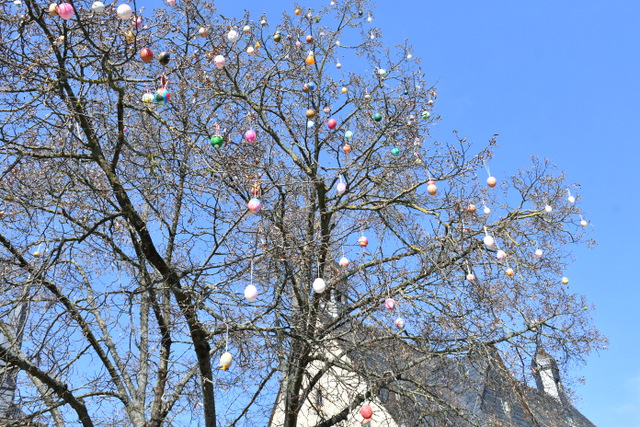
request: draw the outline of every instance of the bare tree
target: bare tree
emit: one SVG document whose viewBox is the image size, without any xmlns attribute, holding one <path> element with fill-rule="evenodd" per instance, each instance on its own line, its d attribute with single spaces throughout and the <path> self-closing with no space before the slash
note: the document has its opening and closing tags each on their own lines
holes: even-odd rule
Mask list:
<svg viewBox="0 0 640 427">
<path fill-rule="evenodd" d="M 603 339 L 592 326 L 582 298 L 568 293 L 561 281 L 571 244 L 584 243 L 579 206 L 567 200 L 569 186 L 547 161 L 538 160 L 515 176 L 486 182 L 495 137 L 481 150 L 456 134 L 453 142 L 436 141 L 429 134 L 437 92 L 425 79 L 409 45 L 386 48 L 367 19 L 373 12 L 365 0 L 351 0 L 317 10 L 299 9 L 278 21 L 222 18 L 207 1 L 186 0 L 141 16 L 135 6 L 72 1 L 52 6 L 27 0 L 2 5 L 0 30 L 0 152 L 2 327 L 0 375 L 17 375 L 20 393 L 14 397 L 24 419 L 60 426 L 79 422 L 83 425 L 266 425 L 277 399 L 285 408 L 284 426 L 296 426 L 299 409 L 323 374 L 339 365 L 368 379 L 369 393 L 352 396 L 345 408 L 354 407 L 398 378 L 378 375 L 351 358 L 352 364 L 321 352 L 337 342 L 345 355 L 359 348 L 403 348 L 415 362 L 500 349 L 507 367 L 520 375 L 539 344 L 563 363 L 579 360 Z M 342 70 L 338 62 L 345 55 L 359 56 L 360 70 Z M 215 365 L 225 351 L 234 356 L 230 370 L 218 370 Z M 410 387 L 438 397 L 426 378 Z M 323 422 L 327 426 L 339 424 L 347 415 Z M 429 411 L 456 409 L 442 405 L 428 406 Z M 321 367 L 312 378 L 308 372 L 313 363 Z"/>
</svg>

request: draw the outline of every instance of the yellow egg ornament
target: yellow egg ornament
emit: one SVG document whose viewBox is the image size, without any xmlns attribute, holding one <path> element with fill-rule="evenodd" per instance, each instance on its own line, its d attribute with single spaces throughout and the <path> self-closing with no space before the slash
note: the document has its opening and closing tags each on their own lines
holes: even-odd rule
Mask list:
<svg viewBox="0 0 640 427">
<path fill-rule="evenodd" d="M 568 285 L 569 281 L 569 279 L 567 277 L 563 277 L 561 281 L 562 281 L 562 284 L 567 285 Z"/>
</svg>

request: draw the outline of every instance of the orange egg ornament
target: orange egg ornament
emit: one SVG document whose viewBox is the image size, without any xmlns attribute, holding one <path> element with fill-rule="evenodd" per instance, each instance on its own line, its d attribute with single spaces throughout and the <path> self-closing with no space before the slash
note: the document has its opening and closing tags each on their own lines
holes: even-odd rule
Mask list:
<svg viewBox="0 0 640 427">
<path fill-rule="evenodd" d="M 142 48 L 140 52 L 140 56 L 143 62 L 148 63 L 152 61 L 154 57 L 152 50 L 148 48 Z"/>
<path fill-rule="evenodd" d="M 315 63 L 315 58 L 312 52 L 309 52 L 308 56 L 306 57 L 305 61 L 307 65 L 314 65 Z"/>
<path fill-rule="evenodd" d="M 342 149 L 345 154 L 349 154 L 350 153 L 352 148 L 351 147 L 349 144 L 345 144 Z"/>
<path fill-rule="evenodd" d="M 431 180 L 427 182 L 428 185 L 427 190 L 430 195 L 436 195 L 437 191 L 437 187 L 434 180 Z"/>
</svg>

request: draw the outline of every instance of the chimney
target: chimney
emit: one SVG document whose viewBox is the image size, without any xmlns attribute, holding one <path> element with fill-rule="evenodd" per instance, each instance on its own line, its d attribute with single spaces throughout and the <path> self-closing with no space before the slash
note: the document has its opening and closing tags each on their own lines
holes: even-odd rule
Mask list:
<svg viewBox="0 0 640 427">
<path fill-rule="evenodd" d="M 556 360 L 541 348 L 538 347 L 531 363 L 533 373 L 536 383 L 537 389 L 543 391 L 547 394 L 561 401 L 564 405 L 567 401 L 560 378 L 560 375 Z"/>
</svg>

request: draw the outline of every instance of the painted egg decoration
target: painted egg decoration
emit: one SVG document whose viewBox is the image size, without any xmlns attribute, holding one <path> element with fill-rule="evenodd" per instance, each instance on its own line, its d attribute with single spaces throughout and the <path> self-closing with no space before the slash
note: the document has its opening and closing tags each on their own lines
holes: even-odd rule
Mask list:
<svg viewBox="0 0 640 427">
<path fill-rule="evenodd" d="M 305 63 L 310 66 L 315 64 L 315 58 L 313 53 L 311 52 L 310 51 L 305 60 Z"/>
<path fill-rule="evenodd" d="M 396 306 L 396 304 L 395 300 L 391 298 L 387 298 L 385 301 L 385 306 L 387 310 L 394 310 Z"/>
<path fill-rule="evenodd" d="M 347 184 L 343 182 L 339 182 L 336 187 L 336 190 L 338 194 L 343 194 L 346 190 Z"/>
<path fill-rule="evenodd" d="M 536 249 L 536 251 L 534 253 L 535 257 L 540 258 L 543 256 L 543 251 L 540 249 Z"/>
<path fill-rule="evenodd" d="M 496 259 L 499 261 L 501 261 L 505 259 L 506 257 L 506 253 L 502 250 L 498 250 L 496 254 Z"/>
<path fill-rule="evenodd" d="M 301 10 L 298 8 L 294 10 L 295 15 L 299 15 L 301 14 Z"/>
<path fill-rule="evenodd" d="M 137 16 L 136 19 L 136 29 L 139 30 L 142 28 L 142 16 Z"/>
<path fill-rule="evenodd" d="M 394 147 L 393 149 L 392 147 L 391 154 L 395 157 L 396 157 L 400 154 L 400 150 L 396 147 Z"/>
<path fill-rule="evenodd" d="M 494 188 L 497 184 L 497 180 L 495 177 L 491 176 L 487 178 L 487 184 L 490 188 Z"/>
<path fill-rule="evenodd" d="M 476 205 L 474 204 L 469 204 L 467 208 L 467 211 L 470 213 L 475 213 L 476 211 Z"/>
<path fill-rule="evenodd" d="M 198 35 L 203 38 L 208 36 L 209 34 L 209 29 L 206 27 L 200 27 L 198 31 Z"/>
<path fill-rule="evenodd" d="M 161 65 L 166 66 L 170 61 L 170 55 L 168 52 L 164 51 L 158 55 L 158 61 Z"/>
<path fill-rule="evenodd" d="M 339 265 L 342 267 L 347 267 L 349 265 L 350 261 L 344 256 L 339 260 Z"/>
<path fill-rule="evenodd" d="M 331 108 L 329 106 L 325 106 L 323 109 L 323 112 L 326 114 L 330 114 L 331 112 Z"/>
<path fill-rule="evenodd" d="M 397 318 L 394 322 L 395 326 L 400 329 L 403 329 L 405 326 L 405 320 L 401 318 Z"/>
<path fill-rule="evenodd" d="M 495 245 L 495 241 L 494 238 L 488 235 L 485 235 L 483 239 L 484 244 L 488 247 L 492 247 Z"/>
<path fill-rule="evenodd" d="M 261 209 L 262 208 L 262 204 L 260 200 L 256 198 L 252 198 L 248 203 L 247 207 L 250 211 L 254 213 L 258 213 Z"/>
<path fill-rule="evenodd" d="M 388 71 L 385 69 L 380 68 L 377 72 L 380 77 L 386 77 L 388 75 Z"/>
<path fill-rule="evenodd" d="M 170 6 L 175 6 L 176 4 L 176 0 L 166 0 L 166 4 Z"/>
<path fill-rule="evenodd" d="M 347 141 L 351 140 L 353 135 L 353 132 L 349 130 L 346 131 L 344 136 Z"/>
<path fill-rule="evenodd" d="M 341 91 L 344 95 L 345 94 L 348 92 L 348 88 L 346 87 L 342 87 Z"/>
<path fill-rule="evenodd" d="M 552 212 L 552 206 L 548 205 L 546 205 L 544 209 L 545 211 L 545 212 L 549 213 Z"/>
<path fill-rule="evenodd" d="M 214 64 L 216 68 L 221 69 L 226 65 L 226 58 L 222 55 L 216 55 L 214 59 Z"/>
<path fill-rule="evenodd" d="M 567 277 L 563 277 L 561 280 L 562 284 L 567 285 L 569 283 L 569 279 Z"/>
<path fill-rule="evenodd" d="M 466 275 L 466 277 L 467 281 L 471 282 L 475 281 L 475 275 L 470 273 Z"/>
<path fill-rule="evenodd" d="M 567 197 L 568 202 L 572 204 L 575 203 L 575 197 L 573 196 L 568 196 L 568 199 Z"/>
<path fill-rule="evenodd" d="M 242 33 L 249 34 L 251 31 L 251 27 L 249 25 L 245 25 L 242 30 L 244 32 Z"/>
<path fill-rule="evenodd" d="M 315 111 L 312 109 L 308 109 L 305 114 L 308 120 L 309 119 L 313 118 L 315 115 Z"/>
<path fill-rule="evenodd" d="M 315 122 L 312 120 L 308 120 L 307 123 L 307 128 L 310 129 L 314 128 L 315 126 Z"/>
<path fill-rule="evenodd" d="M 337 124 L 337 121 L 334 119 L 329 119 L 327 122 L 327 124 L 328 128 L 332 130 L 336 128 Z"/>
<path fill-rule="evenodd" d="M 368 239 L 364 236 L 363 236 L 359 238 L 357 242 L 359 246 L 363 247 L 361 248 L 366 248 L 368 244 Z"/>
<path fill-rule="evenodd" d="M 218 366 L 218 368 L 224 371 L 227 371 L 231 366 L 233 359 L 233 355 L 229 352 L 225 352 L 220 358 Z"/>
<path fill-rule="evenodd" d="M 48 11 L 51 16 L 58 16 L 58 4 L 56 3 L 51 3 L 48 8 Z"/>
<path fill-rule="evenodd" d="M 245 132 L 244 137 L 247 142 L 251 143 L 255 142 L 257 135 L 255 131 L 251 129 L 250 129 Z"/>
<path fill-rule="evenodd" d="M 57 12 L 58 16 L 64 20 L 68 20 L 74 17 L 74 9 L 72 5 L 68 3 L 61 3 L 63 4 L 59 4 L 57 8 Z"/>
<path fill-rule="evenodd" d="M 427 187 L 427 192 L 431 195 L 433 196 L 436 195 L 437 191 L 437 187 L 434 180 L 431 180 L 427 182 L 428 186 Z"/>
<path fill-rule="evenodd" d="M 133 11 L 131 7 L 127 4 L 122 4 L 117 7 L 116 12 L 118 17 L 122 20 L 128 20 L 132 17 L 133 13 Z"/>
<path fill-rule="evenodd" d="M 377 122 L 379 122 L 381 121 L 383 117 L 381 113 L 376 113 L 373 115 L 373 119 Z"/>
<path fill-rule="evenodd" d="M 311 88 L 308 83 L 304 83 L 302 87 L 302 91 L 305 93 L 309 93 L 311 90 Z"/>
<path fill-rule="evenodd" d="M 429 111 L 425 110 L 421 113 L 422 118 L 426 120 L 427 119 L 429 119 L 431 115 Z"/>
<path fill-rule="evenodd" d="M 588 224 L 586 220 L 582 219 L 580 223 L 580 224 L 582 227 L 586 227 Z"/>
<path fill-rule="evenodd" d="M 336 68 L 339 69 L 343 68 L 342 67 L 342 64 L 339 62 L 336 63 Z"/>
<path fill-rule="evenodd" d="M 140 50 L 140 58 L 141 58 L 143 62 L 148 63 L 152 61 L 154 57 L 152 50 L 149 48 L 144 48 Z"/>
<path fill-rule="evenodd" d="M 167 90 L 162 88 L 163 89 L 158 89 L 156 94 L 155 97 L 155 102 L 161 105 L 164 105 L 170 101 L 170 94 Z"/>
<path fill-rule="evenodd" d="M 255 54 L 255 48 L 252 46 L 248 46 L 250 47 L 247 47 L 246 53 L 251 56 Z"/>
<path fill-rule="evenodd" d="M 349 154 L 351 152 L 352 148 L 349 144 L 345 144 L 342 148 L 344 153 L 347 154 Z"/>
<path fill-rule="evenodd" d="M 326 285 L 325 281 L 321 278 L 316 278 L 313 283 L 313 287 L 314 291 L 315 292 L 319 294 L 323 293 L 326 289 Z"/>
<path fill-rule="evenodd" d="M 257 298 L 258 294 L 257 288 L 253 285 L 251 284 L 245 287 L 244 293 L 245 299 L 250 302 L 255 302 Z"/>
<path fill-rule="evenodd" d="M 362 417 L 366 419 L 370 419 L 372 417 L 373 411 L 370 405 L 364 404 L 360 409 L 360 413 Z"/>
<path fill-rule="evenodd" d="M 316 84 L 313 82 L 309 82 L 308 85 L 311 91 L 314 91 L 316 88 Z"/>
<path fill-rule="evenodd" d="M 305 39 L 307 43 L 313 43 L 314 39 L 312 35 L 307 35 Z"/>
<path fill-rule="evenodd" d="M 491 213 L 491 209 L 486 206 L 485 206 L 483 210 L 483 211 L 485 215 L 489 215 Z"/>
<path fill-rule="evenodd" d="M 100 14 L 104 12 L 105 6 L 101 1 L 94 1 L 92 5 L 92 11 L 97 14 Z"/>
<path fill-rule="evenodd" d="M 154 102 L 155 98 L 154 94 L 150 93 L 144 93 L 142 97 L 142 101 L 147 104 L 150 104 Z"/>
<path fill-rule="evenodd" d="M 223 146 L 224 142 L 224 138 L 220 135 L 213 135 L 210 139 L 210 143 L 212 147 L 216 148 L 220 148 Z"/>
<path fill-rule="evenodd" d="M 135 35 L 132 30 L 128 30 L 125 35 L 125 39 L 127 43 L 132 44 L 134 41 L 135 43 Z"/>
<path fill-rule="evenodd" d="M 273 40 L 276 42 L 280 42 L 282 38 L 282 36 L 280 32 L 276 32 L 273 36 Z"/>
<path fill-rule="evenodd" d="M 507 268 L 507 270 L 505 272 L 508 277 L 512 277 L 514 274 L 515 273 L 513 269 L 511 268 Z"/>
<path fill-rule="evenodd" d="M 239 33 L 235 30 L 234 31 L 233 29 L 228 32 L 227 37 L 228 41 L 234 43 L 238 41 L 240 36 L 239 37 Z"/>
</svg>

